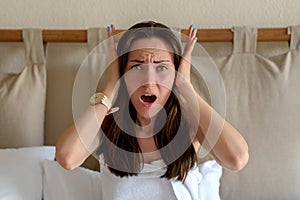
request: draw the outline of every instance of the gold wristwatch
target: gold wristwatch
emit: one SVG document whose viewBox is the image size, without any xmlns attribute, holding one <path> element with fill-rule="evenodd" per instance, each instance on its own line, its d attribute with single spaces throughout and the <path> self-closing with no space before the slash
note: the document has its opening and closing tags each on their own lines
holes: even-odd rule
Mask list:
<svg viewBox="0 0 300 200">
<path fill-rule="evenodd" d="M 108 115 L 115 112 L 120 109 L 118 107 L 112 108 L 111 109 L 112 105 L 112 104 L 108 97 L 104 94 L 100 92 L 98 93 L 96 93 L 90 97 L 89 101 L 90 103 L 90 105 L 96 105 L 100 103 L 104 105 L 104 107 L 105 105 L 108 111 L 106 115 Z"/>
</svg>

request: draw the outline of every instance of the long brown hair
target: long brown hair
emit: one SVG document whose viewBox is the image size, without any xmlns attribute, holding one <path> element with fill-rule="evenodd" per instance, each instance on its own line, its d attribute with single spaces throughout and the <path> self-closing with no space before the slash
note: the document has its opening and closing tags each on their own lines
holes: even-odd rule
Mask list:
<svg viewBox="0 0 300 200">
<path fill-rule="evenodd" d="M 132 175 L 136 175 L 141 171 L 143 164 L 143 159 L 137 139 L 134 135 L 134 124 L 137 118 L 137 113 L 129 97 L 124 80 L 121 78 L 120 88 L 114 105 L 120 107 L 120 110 L 112 115 L 109 115 L 105 118 L 101 128 L 102 134 L 101 146 L 98 152 L 104 154 L 104 157 L 110 171 L 114 174 L 121 177 Z M 160 152 L 162 159 L 167 165 L 167 169 L 163 177 L 168 179 L 175 178 L 183 182 L 189 171 L 197 162 L 197 156 L 189 135 L 189 124 L 186 120 L 180 106 L 180 102 L 174 92 L 171 93 L 164 107 L 167 117 L 162 129 L 158 133 L 154 135 L 154 140 L 157 148 Z M 173 32 L 166 26 L 160 23 L 150 21 L 137 24 L 133 26 L 124 33 L 118 44 L 117 51 L 119 58 L 119 65 L 120 77 L 124 75 L 130 48 L 134 41 L 143 38 L 149 38 L 156 37 L 162 39 L 170 45 L 173 51 L 173 56 L 175 69 L 178 70 L 182 52 L 181 43 Z M 158 113 L 158 118 L 156 121 L 160 120 L 161 113 Z M 172 90 L 175 91 L 176 87 L 174 83 Z M 129 106 L 125 104 L 128 102 Z"/>
</svg>

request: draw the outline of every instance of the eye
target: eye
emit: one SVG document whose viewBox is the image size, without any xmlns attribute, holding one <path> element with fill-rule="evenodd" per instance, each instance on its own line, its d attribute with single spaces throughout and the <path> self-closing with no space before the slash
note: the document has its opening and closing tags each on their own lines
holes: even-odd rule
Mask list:
<svg viewBox="0 0 300 200">
<path fill-rule="evenodd" d="M 159 71 L 164 71 L 168 70 L 168 67 L 163 65 L 162 66 L 158 66 L 157 69 Z"/>
<path fill-rule="evenodd" d="M 139 65 L 135 65 L 130 68 L 133 70 L 141 70 L 143 68 Z"/>
</svg>

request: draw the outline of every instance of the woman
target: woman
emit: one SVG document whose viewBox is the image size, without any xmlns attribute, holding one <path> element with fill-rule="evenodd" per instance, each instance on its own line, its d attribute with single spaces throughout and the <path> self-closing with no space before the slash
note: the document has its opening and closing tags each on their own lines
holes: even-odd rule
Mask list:
<svg viewBox="0 0 300 200">
<path fill-rule="evenodd" d="M 103 90 L 95 100 L 95 96 L 91 98 L 91 104 L 75 123 L 64 132 L 57 143 L 56 152 L 56 159 L 65 169 L 73 169 L 82 164 L 89 155 L 98 148 L 101 160 L 107 172 L 121 179 L 139 176 L 148 165 L 161 160 L 165 169 L 160 176 L 163 181 L 174 180 L 184 182 L 189 173 L 197 164 L 197 152 L 202 143 L 204 148 L 208 149 L 210 154 L 222 167 L 235 171 L 242 169 L 248 161 L 248 148 L 247 144 L 239 132 L 219 115 L 196 93 L 190 80 L 191 54 L 197 40 L 196 36 L 197 30 L 193 25 L 189 27 L 188 41 L 182 54 L 181 45 L 177 38 L 171 30 L 163 24 L 152 22 L 134 24 L 120 39 L 116 52 L 113 35 L 115 30 L 113 25 L 108 27 L 110 59 L 113 61 L 107 70 L 108 78 Z M 216 143 L 204 142 L 209 126 L 216 127 L 224 122 Z M 111 99 L 116 99 L 114 104 L 121 109 L 111 115 Z M 162 182 L 161 186 L 166 186 L 167 182 Z M 188 101 L 183 104 L 182 99 Z M 214 121 L 210 120 L 213 115 Z"/>
</svg>

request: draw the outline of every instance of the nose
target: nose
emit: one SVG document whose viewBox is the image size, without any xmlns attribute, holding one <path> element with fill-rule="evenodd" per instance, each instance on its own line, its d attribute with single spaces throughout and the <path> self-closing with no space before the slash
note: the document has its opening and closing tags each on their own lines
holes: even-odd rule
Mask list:
<svg viewBox="0 0 300 200">
<path fill-rule="evenodd" d="M 146 70 L 145 71 L 142 76 L 143 76 L 143 85 L 152 85 L 157 83 L 157 76 L 156 76 L 154 68 L 150 66 L 147 66 Z"/>
</svg>

